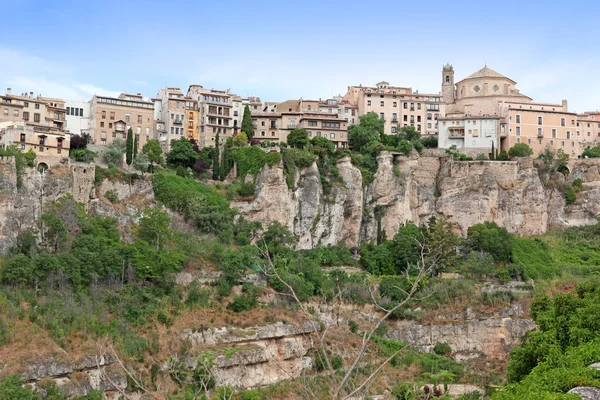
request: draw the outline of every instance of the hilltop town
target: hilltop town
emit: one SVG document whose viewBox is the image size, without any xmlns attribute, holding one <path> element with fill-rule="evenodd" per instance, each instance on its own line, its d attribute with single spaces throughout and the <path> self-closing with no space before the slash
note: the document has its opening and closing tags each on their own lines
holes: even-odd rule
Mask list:
<svg viewBox="0 0 600 400">
<path fill-rule="evenodd" d="M 0 129 L 0 146 L 4 148 L 14 143 L 24 151 L 32 150 L 36 153 L 38 162 L 50 165 L 68 157 L 71 136 L 86 134 L 98 149 L 108 146 L 116 139 L 125 139 L 131 128 L 138 151 L 150 140 L 157 140 L 165 152 L 169 150 L 171 141 L 183 138 L 193 141 L 199 148 L 223 146 L 228 139 L 243 131 L 242 121 L 245 113 L 251 115 L 254 143 L 286 143 L 290 132 L 298 128 L 306 129 L 310 138 L 320 136 L 329 139 L 338 150 L 349 147 L 348 129 L 367 113 L 375 113 L 384 123 L 384 134 L 392 135 L 407 127 L 412 127 L 424 137 L 437 137 L 439 149 L 458 149 L 465 154 L 484 154 L 491 157 L 494 151 L 507 151 L 517 143 L 526 143 L 538 155 L 548 148 L 562 151 L 571 158 L 580 158 L 584 150 L 600 143 L 600 111 L 590 111 L 579 114 L 569 111 L 567 99 L 554 103 L 540 103 L 520 92 L 515 81 L 486 66 L 456 82 L 454 68 L 448 64 L 442 68 L 440 92 L 427 94 L 381 81 L 374 86 L 348 86 L 346 94 L 318 100 L 300 99 L 280 102 L 261 101 L 258 97 L 241 98 L 228 90 L 209 89 L 197 84 L 190 85 L 186 93 L 175 87 L 161 88 L 153 99 L 144 98 L 141 94 L 123 93 L 117 97 L 95 95 L 87 102 L 40 96 L 33 92 L 16 94 L 9 88 L 1 98 Z"/>
</svg>

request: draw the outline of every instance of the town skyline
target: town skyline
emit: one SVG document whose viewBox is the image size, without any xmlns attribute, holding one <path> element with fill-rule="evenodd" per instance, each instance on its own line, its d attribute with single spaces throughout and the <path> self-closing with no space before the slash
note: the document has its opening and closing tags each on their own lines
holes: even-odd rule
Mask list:
<svg viewBox="0 0 600 400">
<path fill-rule="evenodd" d="M 491 14 L 488 7 L 476 7 L 474 2 L 448 3 L 433 1 L 426 8 L 415 5 L 400 5 L 387 1 L 371 2 L 369 6 L 332 2 L 314 7 L 291 5 L 284 7 L 271 1 L 258 5 L 239 2 L 205 5 L 182 1 L 177 8 L 161 7 L 164 3 L 133 1 L 123 4 L 109 0 L 81 5 L 72 1 L 57 3 L 33 1 L 26 4 L 6 4 L 5 11 L 13 17 L 6 22 L 7 35 L 0 39 L 0 58 L 11 61 L 0 66 L 0 84 L 17 92 L 35 91 L 44 95 L 76 100 L 89 100 L 94 94 L 115 96 L 122 92 L 141 93 L 149 99 L 165 86 L 186 88 L 193 83 L 207 88 L 228 89 L 242 97 L 257 96 L 266 101 L 282 101 L 295 98 L 317 99 L 345 93 L 350 85 L 372 86 L 382 80 L 423 93 L 439 93 L 441 67 L 449 62 L 455 68 L 457 81 L 485 65 L 516 80 L 523 93 L 544 103 L 567 99 L 572 110 L 578 112 L 600 109 L 600 81 L 591 74 L 600 59 L 594 52 L 579 51 L 593 46 L 600 29 L 593 22 L 593 11 L 560 22 L 560 29 L 556 29 L 559 16 L 574 7 L 599 7 L 590 2 L 578 1 L 565 5 L 550 4 L 542 8 L 510 1 Z M 181 29 L 172 29 L 168 26 L 181 20 L 186 15 L 198 15 L 197 28 L 192 24 L 175 25 Z M 45 35 L 62 42 L 58 49 L 39 39 Z M 114 18 L 114 9 L 126 17 Z M 464 16 L 470 23 L 460 23 Z"/>
</svg>

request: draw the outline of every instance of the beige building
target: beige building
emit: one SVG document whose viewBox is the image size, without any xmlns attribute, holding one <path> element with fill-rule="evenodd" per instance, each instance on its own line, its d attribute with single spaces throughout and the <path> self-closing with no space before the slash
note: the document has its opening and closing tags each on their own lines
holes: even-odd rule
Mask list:
<svg viewBox="0 0 600 400">
<path fill-rule="evenodd" d="M 564 150 L 570 157 L 577 157 L 582 151 L 578 129 L 577 114 L 568 111 L 568 101 L 564 100 L 559 104 L 534 102 L 531 98 L 521 93 L 516 87 L 516 82 L 486 67 L 468 76 L 455 84 L 453 67 L 448 64 L 442 68 L 442 94 L 445 105 L 445 116 L 440 119 L 439 148 L 448 148 L 455 144 L 457 148 L 467 148 L 487 154 L 491 152 L 492 142 L 498 150 L 508 150 L 517 143 L 527 143 L 537 156 L 547 147 Z M 484 120 L 486 124 L 480 125 Z"/>
<path fill-rule="evenodd" d="M 321 112 L 337 115 L 339 118 L 346 119 L 349 125 L 354 125 L 359 123 L 358 114 L 358 106 L 348 103 L 343 100 L 341 96 L 336 96 L 332 98 L 325 100 L 319 100 L 319 104 L 318 109 Z"/>
<path fill-rule="evenodd" d="M 228 91 L 210 89 L 206 89 L 199 85 L 191 85 L 188 90 L 187 96 L 198 102 L 198 126 L 199 130 L 198 143 L 200 148 L 215 146 L 215 137 L 219 133 L 220 145 L 223 145 L 227 139 L 234 136 L 233 105 L 233 98 L 237 97 Z"/>
<path fill-rule="evenodd" d="M 64 131 L 66 127 L 66 109 L 64 100 L 39 96 L 34 96 L 33 92 L 17 95 L 13 95 L 9 87 L 5 96 L 0 96 L 1 100 L 2 108 L 0 116 L 0 121 L 24 121 L 29 124 Z"/>
<path fill-rule="evenodd" d="M 163 130 L 159 136 L 159 140 L 165 151 L 169 151 L 171 141 L 180 139 L 182 137 L 187 137 L 186 110 L 186 100 L 184 95 L 179 88 L 173 87 L 167 87 L 159 90 L 156 97 L 152 99 L 154 106 L 154 119 L 164 122 Z"/>
<path fill-rule="evenodd" d="M 90 134 L 95 144 L 106 145 L 118 138 L 122 139 L 126 139 L 128 129 L 132 129 L 134 136 L 138 136 L 139 147 L 138 152 L 147 141 L 153 138 L 152 134 L 155 128 L 154 117 L 154 104 L 150 101 L 144 100 L 141 94 L 127 94 L 123 93 L 116 98 L 95 95 L 91 100 L 90 123 Z"/>
<path fill-rule="evenodd" d="M 386 134 L 396 133 L 397 129 L 408 126 L 413 126 L 424 135 L 435 135 L 438 131 L 438 117 L 444 113 L 444 106 L 442 102 L 442 96 L 438 94 L 422 94 L 415 92 L 409 87 L 399 87 L 391 86 L 389 82 L 381 81 L 375 87 L 349 86 L 347 93 L 343 96 L 342 100 L 357 107 L 357 112 L 359 117 L 369 112 L 375 112 L 385 121 L 384 130 Z"/>
<path fill-rule="evenodd" d="M 69 158 L 69 149 L 70 145 L 69 136 L 64 131 L 51 127 L 27 124 L 23 121 L 19 121 L 9 122 L 0 122 L 0 148 L 6 148 L 14 144 L 18 146 L 21 151 L 26 152 L 31 150 L 36 153 L 36 161 L 37 165 L 43 164 L 47 167 L 57 164 Z"/>
<path fill-rule="evenodd" d="M 300 100 L 291 100 L 277 104 L 279 108 L 288 111 L 274 112 L 260 112 L 252 113 L 252 117 L 254 129 L 254 138 L 261 141 L 283 142 L 287 142 L 287 137 L 290 132 L 297 128 L 303 128 L 307 130 L 309 138 L 321 136 L 331 140 L 336 148 L 347 148 L 348 138 L 348 121 L 333 114 L 327 112 L 311 111 L 300 111 L 303 105 L 312 109 L 314 106 L 313 102 L 305 103 Z"/>
</svg>

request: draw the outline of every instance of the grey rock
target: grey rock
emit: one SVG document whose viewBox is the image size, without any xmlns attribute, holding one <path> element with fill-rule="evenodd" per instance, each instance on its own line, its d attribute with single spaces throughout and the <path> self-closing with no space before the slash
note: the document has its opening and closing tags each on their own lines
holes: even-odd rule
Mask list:
<svg viewBox="0 0 600 400">
<path fill-rule="evenodd" d="M 591 387 L 579 387 L 571 389 L 566 393 L 570 394 L 576 394 L 580 396 L 583 400 L 600 400 L 600 390 L 599 388 Z"/>
</svg>

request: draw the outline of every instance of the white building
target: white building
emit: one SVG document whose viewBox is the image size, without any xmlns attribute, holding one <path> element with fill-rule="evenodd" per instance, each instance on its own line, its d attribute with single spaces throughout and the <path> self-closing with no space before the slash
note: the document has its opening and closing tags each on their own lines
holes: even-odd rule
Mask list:
<svg viewBox="0 0 600 400">
<path fill-rule="evenodd" d="M 455 145 L 457 149 L 470 149 L 474 151 L 481 150 L 481 153 L 488 155 L 492 146 L 498 150 L 498 118 L 494 117 L 472 116 L 464 116 L 460 117 L 447 117 L 439 119 L 439 127 L 438 148 L 447 149 Z"/>
<path fill-rule="evenodd" d="M 91 114 L 89 102 L 75 101 L 65 100 L 66 116 L 66 126 L 65 133 L 79 135 L 83 133 L 90 133 L 90 118 Z"/>
</svg>

